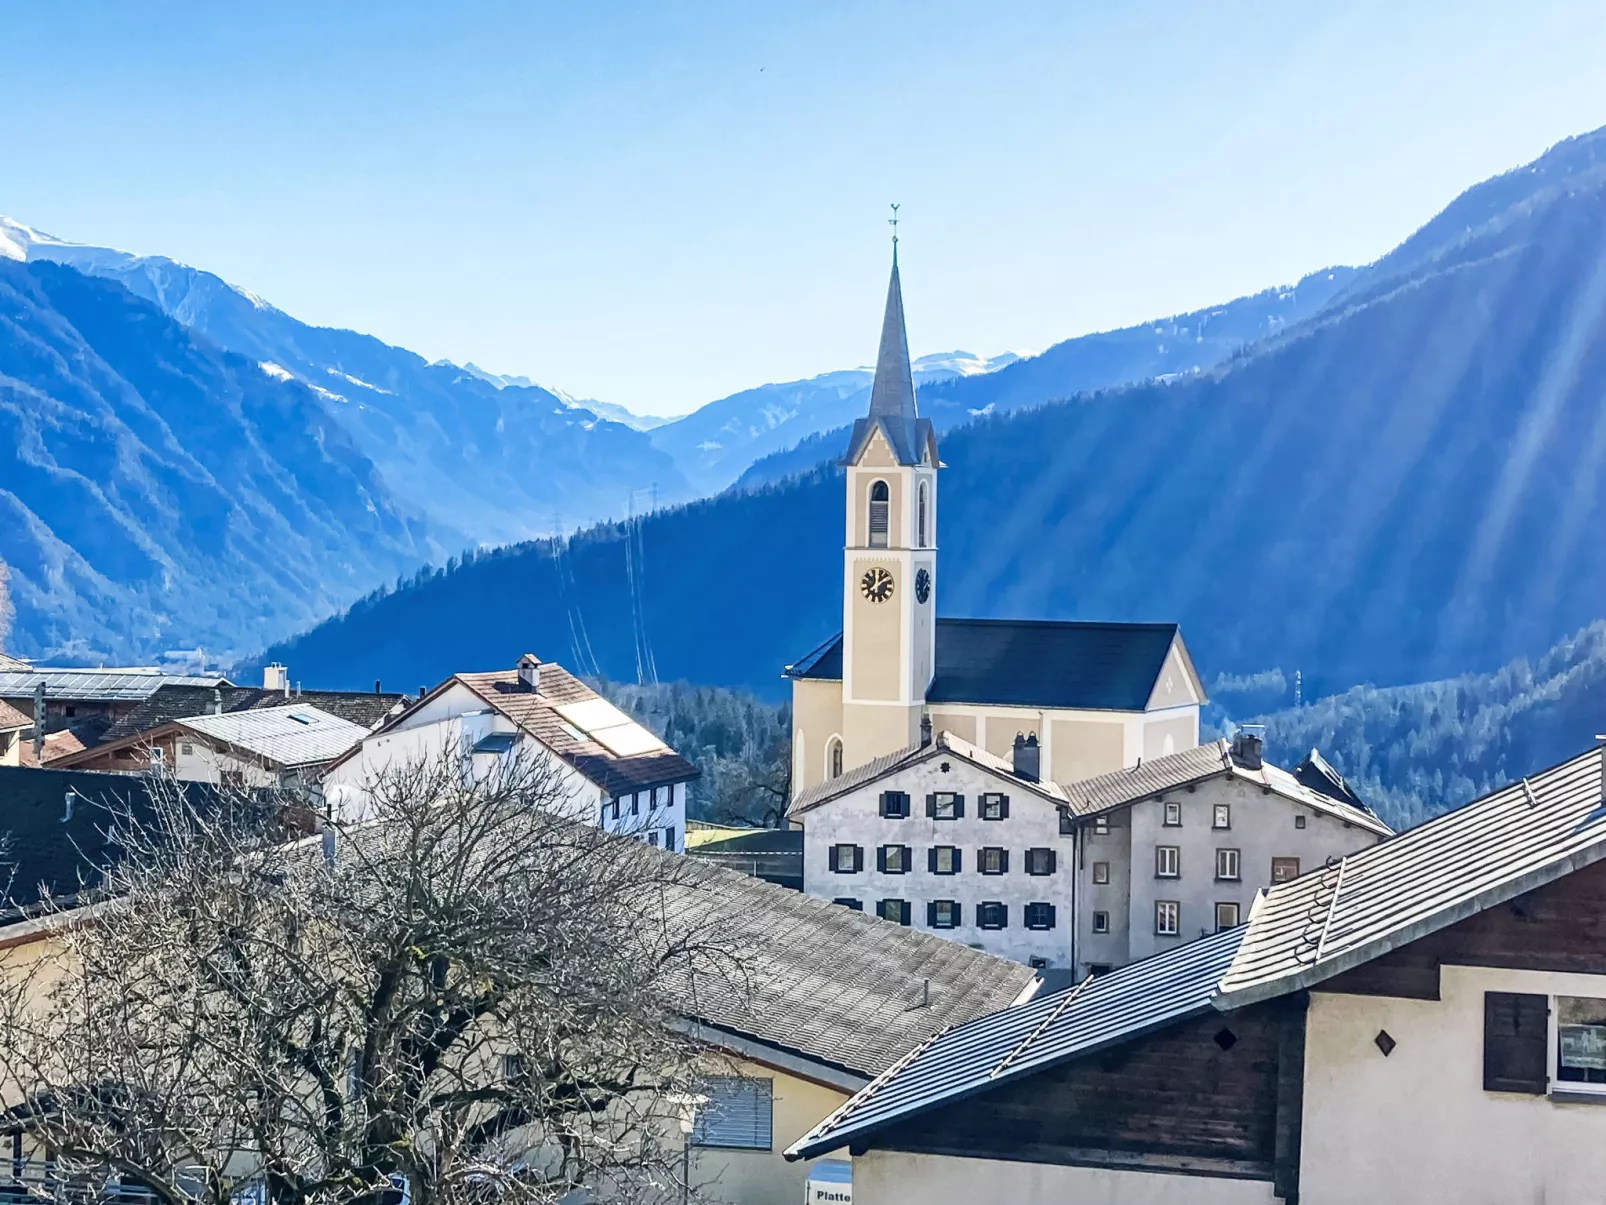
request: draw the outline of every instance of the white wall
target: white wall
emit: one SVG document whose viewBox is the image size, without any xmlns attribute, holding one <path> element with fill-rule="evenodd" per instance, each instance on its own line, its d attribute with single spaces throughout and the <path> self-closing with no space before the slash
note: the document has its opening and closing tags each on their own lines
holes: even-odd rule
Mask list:
<svg viewBox="0 0 1606 1205">
<path fill-rule="evenodd" d="M 215 785 L 222 784 L 224 772 L 239 775 L 241 784 L 248 787 L 275 787 L 288 780 L 277 772 L 266 768 L 254 760 L 237 756 L 227 751 L 211 747 L 200 737 L 179 733 L 172 742 L 174 777 L 180 781 L 204 783 Z"/>
<path fill-rule="evenodd" d="M 1485 1092 L 1482 1087 L 1483 992 L 1502 991 L 1606 997 L 1606 977 L 1446 966 L 1441 971 L 1441 1001 L 1428 1001 L 1313 993 L 1308 1016 L 1301 1172 L 1301 1205 L 1350 1205 L 1354 1202 L 1455 1202 L 1459 1205 L 1580 1204 L 1606 1201 L 1606 1103 L 1560 1103 L 1547 1097 Z M 1383 1029 L 1398 1043 L 1386 1058 L 1373 1041 Z"/>
<path fill-rule="evenodd" d="M 600 810 L 602 827 L 609 832 L 633 835 L 654 845 L 683 853 L 686 828 L 687 783 L 680 783 L 625 793 L 604 803 Z"/>
<path fill-rule="evenodd" d="M 806 812 L 794 820 L 804 828 L 804 890 L 823 899 L 849 897 L 863 900 L 865 912 L 873 912 L 879 900 L 889 898 L 910 900 L 911 926 L 1021 962 L 1040 956 L 1052 966 L 1069 966 L 1072 939 L 1071 880 L 1073 869 L 1073 839 L 1060 835 L 1057 807 L 1015 780 L 993 774 L 959 757 L 940 753 Z M 954 821 L 930 820 L 924 811 L 927 793 L 953 790 L 965 795 L 964 818 Z M 876 849 L 884 843 L 911 846 L 913 869 L 906 875 L 878 873 Z M 926 902 L 937 898 L 960 901 L 963 922 L 958 929 L 929 929 Z M 864 870 L 857 874 L 835 874 L 828 863 L 830 846 L 841 843 L 862 845 Z M 962 848 L 962 872 L 955 876 L 928 873 L 927 849 L 940 844 Z M 1009 905 L 1008 928 L 984 931 L 975 925 L 977 903 L 995 900 Z M 1039 901 L 1056 904 L 1056 928 L 1037 932 L 1024 927 L 1024 904 Z M 1009 872 L 1000 876 L 981 875 L 977 869 L 979 848 L 998 845 L 1009 850 Z M 1057 851 L 1055 874 L 1031 877 L 1025 873 L 1026 849 L 1043 846 Z M 1009 798 L 1009 819 L 990 822 L 979 818 L 979 796 L 983 792 L 1004 792 Z M 903 821 L 879 816 L 880 794 L 893 789 L 909 794 L 911 816 Z"/>
<path fill-rule="evenodd" d="M 925 1155 L 873 1150 L 853 1160 L 853 1205 L 936 1205 L 947 1202 L 1002 1203 L 1009 1205 L 1275 1205 L 1271 1182 Z M 1368 1193 L 1348 1198 L 1350 1205 L 1378 1199 Z M 1429 1195 L 1417 1199 L 1423 1202 L 1455 1199 Z"/>
</svg>

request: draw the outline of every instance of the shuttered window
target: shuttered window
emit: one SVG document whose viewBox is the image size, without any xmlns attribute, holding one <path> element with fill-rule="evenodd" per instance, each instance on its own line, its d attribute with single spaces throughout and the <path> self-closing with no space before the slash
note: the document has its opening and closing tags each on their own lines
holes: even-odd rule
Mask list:
<svg viewBox="0 0 1606 1205">
<path fill-rule="evenodd" d="M 978 858 L 977 869 L 982 875 L 1000 875 L 1008 873 L 1008 850 L 1002 847 L 984 847 L 978 850 Z"/>
<path fill-rule="evenodd" d="M 877 915 L 884 919 L 900 925 L 908 926 L 911 922 L 911 906 L 909 901 L 897 899 L 883 899 L 878 902 L 876 910 Z"/>
<path fill-rule="evenodd" d="M 716 1075 L 703 1084 L 703 1093 L 709 1100 L 698 1116 L 691 1142 L 694 1146 L 762 1150 L 772 1148 L 773 1080 L 766 1078 Z"/>
<path fill-rule="evenodd" d="M 833 873 L 859 873 L 863 867 L 863 852 L 862 847 L 850 844 L 835 844 L 830 847 L 830 866 Z"/>
<path fill-rule="evenodd" d="M 863 901 L 856 898 L 848 897 L 837 897 L 833 899 L 833 903 L 843 906 L 855 911 L 863 911 Z"/>
<path fill-rule="evenodd" d="M 962 869 L 962 852 L 957 846 L 937 846 L 928 848 L 928 872 L 937 875 L 952 875 L 960 873 Z"/>
<path fill-rule="evenodd" d="M 984 820 L 1006 820 L 1009 816 L 1009 798 L 1006 794 L 998 793 L 982 793 L 979 798 L 979 810 L 980 818 Z"/>
<path fill-rule="evenodd" d="M 935 929 L 954 929 L 961 923 L 961 908 L 958 901 L 950 900 L 934 900 L 927 903 L 927 922 L 929 927 Z"/>
<path fill-rule="evenodd" d="M 1032 930 L 1052 930 L 1056 925 L 1056 910 L 1053 904 L 1045 902 L 1034 902 L 1025 905 L 1023 916 L 1025 927 Z"/>
<path fill-rule="evenodd" d="M 1543 1095 L 1547 1089 L 1549 1000 L 1546 995 L 1487 991 L 1484 995 L 1484 1069 L 1483 1086 L 1485 1090 Z"/>
<path fill-rule="evenodd" d="M 1056 852 L 1053 848 L 1035 847 L 1026 850 L 1026 871 L 1028 875 L 1041 876 L 1055 874 L 1056 866 Z"/>
<path fill-rule="evenodd" d="M 976 904 L 977 926 L 982 929 L 997 930 L 1006 928 L 1008 923 L 1008 908 L 1005 903 L 997 901 L 989 901 Z"/>
<path fill-rule="evenodd" d="M 901 845 L 881 845 L 877 851 L 877 869 L 881 872 L 891 874 L 907 874 L 911 868 L 911 850 L 909 846 Z"/>
<path fill-rule="evenodd" d="M 950 792 L 937 792 L 927 795 L 927 818 L 942 820 L 955 820 L 963 817 L 964 801 L 962 794 Z"/>
<path fill-rule="evenodd" d="M 910 803 L 908 794 L 904 792 L 892 791 L 882 792 L 880 799 L 880 814 L 883 818 L 898 819 L 908 818 L 910 812 Z"/>
</svg>

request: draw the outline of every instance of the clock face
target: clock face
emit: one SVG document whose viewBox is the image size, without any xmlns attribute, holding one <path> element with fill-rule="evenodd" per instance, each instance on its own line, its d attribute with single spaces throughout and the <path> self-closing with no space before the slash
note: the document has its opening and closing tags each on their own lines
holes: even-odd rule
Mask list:
<svg viewBox="0 0 1606 1205">
<path fill-rule="evenodd" d="M 931 576 L 925 568 L 921 568 L 917 572 L 915 579 L 915 592 L 918 603 L 925 604 L 930 597 L 931 585 Z"/>
<path fill-rule="evenodd" d="M 862 594 L 873 603 L 884 602 L 892 597 L 894 590 L 894 578 L 885 568 L 877 567 L 869 570 L 861 577 L 860 587 Z"/>
</svg>

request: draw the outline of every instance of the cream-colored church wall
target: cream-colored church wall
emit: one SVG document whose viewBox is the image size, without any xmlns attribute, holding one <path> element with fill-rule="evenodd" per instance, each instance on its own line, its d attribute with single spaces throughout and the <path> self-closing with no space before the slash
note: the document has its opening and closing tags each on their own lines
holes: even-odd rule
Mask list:
<svg viewBox="0 0 1606 1205">
<path fill-rule="evenodd" d="M 889 544 L 894 547 L 907 546 L 902 537 L 905 527 L 907 514 L 904 504 L 904 473 L 895 469 L 879 472 L 856 469 L 850 471 L 851 491 L 848 509 L 847 545 L 852 548 L 863 548 L 869 545 L 868 518 L 869 495 L 875 481 L 886 482 L 889 492 Z"/>
<path fill-rule="evenodd" d="M 902 698 L 901 665 L 901 640 L 902 592 L 912 587 L 903 579 L 902 568 L 896 558 L 880 559 L 867 557 L 854 559 L 851 563 L 849 587 L 851 591 L 851 638 L 844 650 L 848 663 L 844 671 L 852 675 L 848 685 L 853 699 L 896 700 Z M 881 603 L 869 601 L 859 586 L 865 572 L 881 567 L 893 576 L 893 595 Z"/>
<path fill-rule="evenodd" d="M 1143 758 L 1148 760 L 1193 747 L 1197 744 L 1197 711 L 1191 708 L 1187 714 L 1161 719 L 1151 719 L 1143 725 Z"/>
<path fill-rule="evenodd" d="M 1176 706 L 1195 705 L 1204 701 L 1194 689 L 1193 677 L 1186 664 L 1178 643 L 1174 640 L 1147 705 L 1150 711 Z"/>
<path fill-rule="evenodd" d="M 841 734 L 843 726 L 842 685 L 840 681 L 799 679 L 792 682 L 793 735 L 793 793 L 823 781 L 826 776 L 826 751 L 830 739 Z"/>
<path fill-rule="evenodd" d="M 1049 773 L 1054 782 L 1068 783 L 1118 769 L 1126 764 L 1126 735 L 1128 726 L 1124 719 L 1104 720 L 1069 720 L 1055 718 L 1050 723 L 1050 756 Z"/>
<path fill-rule="evenodd" d="M 1009 761 L 1013 756 L 1014 739 L 1017 734 L 1035 736 L 1041 741 L 1043 736 L 1041 721 L 1037 716 L 1030 713 L 1008 713 L 1001 712 L 988 715 L 985 730 L 985 747 L 988 752 Z"/>
<path fill-rule="evenodd" d="M 919 709 L 897 705 L 845 703 L 843 709 L 844 768 L 852 769 L 885 754 L 909 747 L 918 741 Z"/>
<path fill-rule="evenodd" d="M 947 731 L 972 744 L 976 744 L 977 717 L 973 715 L 948 712 L 932 711 L 931 716 L 934 733 Z"/>
</svg>

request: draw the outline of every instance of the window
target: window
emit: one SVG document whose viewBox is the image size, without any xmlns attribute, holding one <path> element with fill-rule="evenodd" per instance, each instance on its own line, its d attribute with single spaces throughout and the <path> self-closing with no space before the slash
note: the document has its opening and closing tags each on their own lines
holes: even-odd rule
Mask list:
<svg viewBox="0 0 1606 1205">
<path fill-rule="evenodd" d="M 980 819 L 985 820 L 1004 820 L 1008 818 L 1009 812 L 1009 801 L 1007 795 L 999 793 L 982 793 L 979 800 L 980 810 Z"/>
<path fill-rule="evenodd" d="M 1110 920 L 1108 911 L 1093 911 L 1092 916 L 1092 932 L 1096 934 L 1106 934 L 1110 932 Z"/>
<path fill-rule="evenodd" d="M 1215 906 L 1216 930 L 1220 931 L 1233 928 L 1240 924 L 1240 905 L 1235 902 L 1218 902 Z"/>
<path fill-rule="evenodd" d="M 877 903 L 876 915 L 883 919 L 905 926 L 910 925 L 910 904 L 907 900 L 893 899 L 882 899 Z"/>
<path fill-rule="evenodd" d="M 1271 865 L 1271 882 L 1275 884 L 1291 880 L 1300 876 L 1300 860 L 1296 857 L 1273 857 Z"/>
<path fill-rule="evenodd" d="M 1231 812 L 1230 804 L 1218 803 L 1213 806 L 1212 819 L 1212 828 L 1220 830 L 1231 829 L 1230 811 Z"/>
<path fill-rule="evenodd" d="M 224 770 L 220 772 L 221 785 L 225 787 L 243 787 L 245 783 L 245 776 L 242 770 Z"/>
<path fill-rule="evenodd" d="M 690 1144 L 695 1146 L 758 1150 L 768 1150 L 772 1148 L 773 1080 L 766 1078 L 739 1076 L 711 1076 L 700 1086 L 709 1103 L 698 1113 Z"/>
<path fill-rule="evenodd" d="M 976 908 L 978 927 L 985 930 L 1001 930 L 1007 927 L 1008 909 L 1006 904 L 998 901 L 980 902 Z"/>
<path fill-rule="evenodd" d="M 877 869 L 883 873 L 894 874 L 906 874 L 911 868 L 910 847 L 903 845 L 881 845 L 877 852 Z"/>
<path fill-rule="evenodd" d="M 1069 809 L 1063 805 L 1058 806 L 1059 831 L 1060 835 L 1071 835 L 1075 833 L 1075 820 Z"/>
<path fill-rule="evenodd" d="M 1546 995 L 1486 991 L 1484 995 L 1484 1051 L 1483 1086 L 1486 1091 L 1512 1092 L 1542 1095 L 1546 1092 L 1549 1063 L 1549 999 Z"/>
<path fill-rule="evenodd" d="M 1217 880 L 1228 881 L 1237 881 L 1241 879 L 1240 868 L 1240 850 L 1231 848 L 1217 848 L 1216 853 L 1216 863 L 1215 876 Z"/>
<path fill-rule="evenodd" d="M 917 538 L 917 547 L 926 548 L 928 544 L 928 526 L 927 517 L 928 509 L 927 486 L 923 480 L 918 487 Z"/>
<path fill-rule="evenodd" d="M 180 751 L 182 755 L 189 756 L 194 755 L 194 744 L 186 742 L 180 744 Z"/>
<path fill-rule="evenodd" d="M 841 776 L 843 769 L 843 748 L 841 738 L 833 737 L 827 742 L 827 776 L 834 779 Z"/>
<path fill-rule="evenodd" d="M 1041 876 L 1054 874 L 1056 867 L 1056 852 L 1051 848 L 1037 847 L 1028 849 L 1026 853 L 1025 870 L 1028 875 Z"/>
<path fill-rule="evenodd" d="M 955 929 L 961 922 L 961 907 L 958 901 L 950 900 L 934 900 L 927 903 L 927 920 L 929 928 L 938 929 Z"/>
<path fill-rule="evenodd" d="M 858 873 L 863 869 L 863 852 L 862 847 L 850 844 L 836 844 L 831 846 L 829 858 L 831 870 L 837 874 Z"/>
<path fill-rule="evenodd" d="M 1565 1089 L 1606 1093 L 1606 999 L 1559 995 L 1554 1001 L 1556 1066 L 1554 1080 Z"/>
<path fill-rule="evenodd" d="M 1001 875 L 1008 873 L 1008 850 L 1001 847 L 983 847 L 978 852 L 978 871 L 984 875 Z"/>
<path fill-rule="evenodd" d="M 1180 930 L 1180 904 L 1176 901 L 1155 901 L 1155 934 L 1163 936 L 1176 936 Z"/>
<path fill-rule="evenodd" d="M 664 831 L 664 848 L 672 852 L 676 850 L 676 826 L 667 826 Z"/>
<path fill-rule="evenodd" d="M 953 792 L 936 792 L 927 796 L 927 817 L 939 820 L 951 820 L 963 818 L 963 796 Z"/>
<path fill-rule="evenodd" d="M 639 815 L 640 807 L 640 792 L 631 795 L 631 816 Z"/>
<path fill-rule="evenodd" d="M 897 819 L 909 818 L 910 810 L 910 801 L 907 792 L 888 791 L 882 793 L 880 797 L 880 814 L 882 818 Z"/>
<path fill-rule="evenodd" d="M 962 868 L 962 855 L 959 847 L 949 846 L 938 846 L 928 849 L 928 872 L 938 875 L 952 875 L 960 873 Z"/>
<path fill-rule="evenodd" d="M 863 911 L 863 902 L 858 899 L 850 897 L 837 897 L 833 899 L 833 903 L 840 905 L 855 911 Z"/>
<path fill-rule="evenodd" d="M 1032 930 L 1052 930 L 1055 926 L 1055 906 L 1051 903 L 1039 902 L 1025 904 L 1023 916 L 1025 928 Z"/>
<path fill-rule="evenodd" d="M 1180 876 L 1180 847 L 1174 846 L 1157 846 L 1155 852 L 1155 876 L 1161 878 L 1176 878 Z"/>
<path fill-rule="evenodd" d="M 1092 882 L 1096 885 L 1104 885 L 1110 883 L 1110 864 L 1106 862 L 1093 862 L 1092 867 Z"/>
<path fill-rule="evenodd" d="M 1168 827 L 1180 827 L 1182 823 L 1181 802 L 1166 801 L 1164 805 L 1164 825 Z"/>
<path fill-rule="evenodd" d="M 875 481 L 870 488 L 868 520 L 868 546 L 874 548 L 884 548 L 888 546 L 890 501 L 888 485 L 883 481 Z"/>
<path fill-rule="evenodd" d="M 1296 814 L 1295 819 L 1295 829 L 1305 829 L 1307 826 L 1307 817 L 1303 814 Z"/>
<path fill-rule="evenodd" d="M 651 830 L 647 835 L 647 840 L 649 845 L 655 847 L 659 846 L 659 834 L 657 830 Z"/>
<path fill-rule="evenodd" d="M 1095 818 L 1094 825 L 1094 833 L 1101 836 L 1109 834 L 1110 830 L 1109 820 L 1106 815 L 1100 815 Z"/>
</svg>

